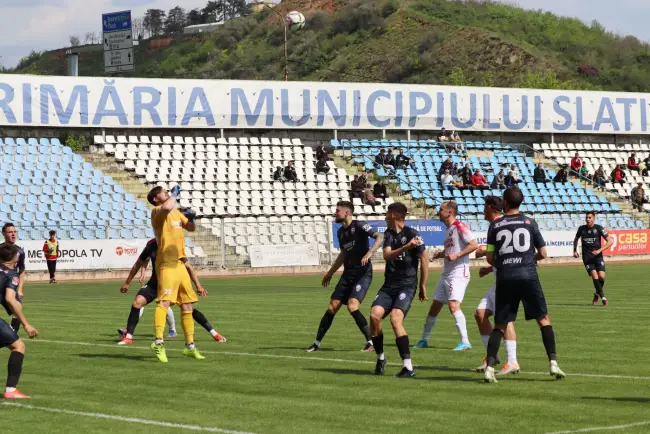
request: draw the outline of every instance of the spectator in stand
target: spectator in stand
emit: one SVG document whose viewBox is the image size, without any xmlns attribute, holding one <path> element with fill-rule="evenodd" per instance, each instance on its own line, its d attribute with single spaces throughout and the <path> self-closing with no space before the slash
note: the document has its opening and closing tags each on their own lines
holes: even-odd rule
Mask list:
<svg viewBox="0 0 650 434">
<path fill-rule="evenodd" d="M 442 175 L 441 180 L 443 186 L 448 188 L 452 186 L 453 177 L 451 174 L 449 169 L 446 169 L 444 174 Z"/>
<path fill-rule="evenodd" d="M 586 164 L 583 164 L 580 170 L 580 177 L 583 178 L 587 178 L 588 180 L 589 176 L 588 169 L 587 170 Z"/>
<path fill-rule="evenodd" d="M 623 170 L 621 165 L 617 165 L 611 173 L 610 175 L 612 184 L 613 183 L 620 183 L 620 185 L 624 185 L 625 181 L 626 174 Z"/>
<path fill-rule="evenodd" d="M 392 149 L 388 149 L 387 151 L 386 158 L 386 163 L 388 166 L 392 166 L 393 168 L 397 168 L 396 163 L 395 157 Z"/>
<path fill-rule="evenodd" d="M 572 175 L 578 175 L 582 166 L 582 162 L 579 156 L 579 152 L 576 152 L 574 156 L 571 160 L 570 166 Z"/>
<path fill-rule="evenodd" d="M 518 182 L 514 172 L 511 169 L 506 176 L 504 178 L 504 184 L 506 188 L 509 188 L 515 186 Z"/>
<path fill-rule="evenodd" d="M 284 178 L 284 171 L 281 166 L 277 166 L 276 170 L 273 175 L 273 177 L 274 181 L 278 181 L 283 182 L 287 179 Z"/>
<path fill-rule="evenodd" d="M 565 166 L 562 166 L 556 175 L 553 180 L 556 183 L 564 183 L 568 182 L 568 176 L 567 171 Z"/>
<path fill-rule="evenodd" d="M 604 186 L 606 182 L 606 177 L 604 172 L 604 168 L 601 164 L 598 169 L 596 171 L 593 176 L 593 180 L 596 185 L 601 188 L 604 188 Z"/>
<path fill-rule="evenodd" d="M 395 159 L 395 163 L 397 168 L 404 168 L 410 165 L 413 169 L 415 164 L 411 163 L 411 158 L 407 156 L 403 153 L 403 150 L 400 150 L 399 153 Z"/>
<path fill-rule="evenodd" d="M 638 182 L 637 186 L 632 189 L 630 196 L 631 200 L 633 204 L 634 208 L 638 209 L 638 211 L 643 211 L 643 204 L 647 202 L 645 193 L 642 182 Z"/>
<path fill-rule="evenodd" d="M 448 171 L 449 169 L 450 173 L 453 166 L 451 157 L 449 157 L 442 163 L 439 173 L 440 179 L 447 169 Z"/>
<path fill-rule="evenodd" d="M 375 160 L 375 167 L 377 168 L 381 167 L 388 170 L 394 170 L 394 166 L 389 165 L 388 162 L 388 158 L 384 149 L 381 149 L 379 154 L 376 155 Z"/>
<path fill-rule="evenodd" d="M 458 175 L 460 175 L 460 170 L 458 163 L 454 163 L 450 171 L 451 174 L 455 176 Z"/>
<path fill-rule="evenodd" d="M 321 173 L 325 174 L 329 173 L 330 169 L 330 167 L 327 162 L 327 158 L 326 157 L 322 157 L 316 164 L 316 172 L 317 174 Z"/>
<path fill-rule="evenodd" d="M 645 164 L 645 168 L 642 173 L 642 176 L 648 176 L 648 174 L 650 170 L 650 155 L 643 160 L 643 161 Z"/>
<path fill-rule="evenodd" d="M 462 141 L 457 131 L 453 130 L 451 134 L 450 139 L 452 142 L 461 143 Z"/>
<path fill-rule="evenodd" d="M 450 139 L 447 132 L 445 128 L 442 128 L 437 138 L 437 141 L 440 142 L 449 142 L 450 140 Z"/>
<path fill-rule="evenodd" d="M 544 183 L 548 182 L 548 179 L 546 178 L 546 174 L 542 163 L 538 163 L 538 165 L 534 170 L 533 178 L 534 182 L 539 183 Z"/>
<path fill-rule="evenodd" d="M 389 197 L 387 193 L 387 188 L 385 184 L 383 182 L 381 178 L 377 181 L 377 182 L 373 188 L 373 193 L 376 198 L 381 199 L 385 202 L 385 200 Z"/>
<path fill-rule="evenodd" d="M 491 187 L 493 189 L 504 189 L 506 188 L 505 181 L 505 176 L 502 168 L 495 176 L 492 182 Z"/>
<path fill-rule="evenodd" d="M 632 153 L 628 160 L 627 165 L 627 166 L 629 170 L 640 171 L 639 166 L 636 160 L 636 154 L 634 153 Z"/>
<path fill-rule="evenodd" d="M 465 184 L 464 184 L 462 176 L 459 172 L 455 172 L 457 173 L 453 175 L 452 186 L 461 190 L 465 188 Z"/>
<path fill-rule="evenodd" d="M 55 277 L 56 268 L 57 260 L 60 255 L 60 249 L 58 240 L 56 240 L 56 231 L 52 230 L 49 233 L 49 239 L 44 242 L 43 249 L 43 253 L 44 251 L 50 278 L 49 283 L 57 283 Z"/>
<path fill-rule="evenodd" d="M 473 189 L 472 178 L 473 174 L 469 163 L 466 163 L 465 167 L 461 170 L 461 174 L 463 182 L 465 188 L 469 189 Z"/>
<path fill-rule="evenodd" d="M 285 179 L 289 181 L 296 182 L 298 181 L 296 169 L 295 169 L 293 161 L 289 161 L 287 167 L 285 167 L 284 171 L 284 175 Z"/>
<path fill-rule="evenodd" d="M 479 169 L 476 169 L 473 176 L 472 177 L 472 184 L 474 188 L 481 189 L 488 189 L 490 188 L 485 177 L 482 175 Z"/>
<path fill-rule="evenodd" d="M 449 145 L 444 145 L 448 152 L 455 152 L 460 154 L 463 151 L 462 140 L 457 132 L 455 130 L 453 131 L 452 131 L 449 137 Z"/>
<path fill-rule="evenodd" d="M 514 182 L 515 180 L 515 184 L 518 184 L 520 181 L 521 177 L 518 168 L 514 165 L 516 164 L 511 164 L 510 171 L 511 173 L 512 171 Z"/>
<path fill-rule="evenodd" d="M 354 175 L 354 177 L 350 184 L 350 194 L 352 199 L 355 198 L 363 198 L 363 184 L 361 180 L 360 182 L 359 175 Z"/>
<path fill-rule="evenodd" d="M 316 157 L 317 161 L 319 161 L 324 158 L 328 160 L 328 157 L 327 152 L 323 143 L 324 142 L 320 142 L 316 150 Z"/>
<path fill-rule="evenodd" d="M 371 188 L 371 184 L 366 184 L 365 188 L 363 192 L 363 200 L 364 204 L 368 205 L 375 206 L 380 204 L 376 199 Z"/>
</svg>

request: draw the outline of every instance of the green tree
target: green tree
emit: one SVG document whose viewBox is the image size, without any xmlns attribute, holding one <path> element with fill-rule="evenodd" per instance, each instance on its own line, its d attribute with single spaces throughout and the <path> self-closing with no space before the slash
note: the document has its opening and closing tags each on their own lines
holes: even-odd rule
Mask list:
<svg viewBox="0 0 650 434">
<path fill-rule="evenodd" d="M 445 80 L 445 85 L 456 86 L 471 86 L 470 80 L 466 75 L 461 66 L 457 66 L 447 77 Z"/>
<path fill-rule="evenodd" d="M 178 6 L 170 9 L 165 20 L 164 25 L 164 34 L 181 34 L 185 25 L 186 21 L 186 14 L 184 9 Z"/>
<path fill-rule="evenodd" d="M 534 73 L 528 72 L 520 78 L 519 82 L 514 86 L 520 88 L 541 89 L 563 89 L 565 84 L 558 80 L 555 72 L 551 71 L 547 71 L 543 73 Z"/>
<path fill-rule="evenodd" d="M 157 36 L 162 34 L 164 28 L 165 16 L 165 12 L 160 9 L 148 9 L 145 13 L 143 24 L 145 30 L 149 36 Z"/>
</svg>

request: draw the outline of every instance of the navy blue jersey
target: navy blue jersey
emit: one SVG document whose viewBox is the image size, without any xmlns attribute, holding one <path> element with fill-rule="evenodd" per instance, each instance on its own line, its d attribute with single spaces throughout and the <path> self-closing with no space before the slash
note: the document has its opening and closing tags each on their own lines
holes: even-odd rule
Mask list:
<svg viewBox="0 0 650 434">
<path fill-rule="evenodd" d="M 609 236 L 606 230 L 600 225 L 595 224 L 590 229 L 586 224 L 579 227 L 576 234 L 576 238 L 581 238 L 582 244 L 582 258 L 585 263 L 594 260 L 602 260 L 602 253 L 595 256 L 592 252 L 601 248 L 602 246 L 601 238 L 608 239 Z"/>
<path fill-rule="evenodd" d="M 20 279 L 16 270 L 10 269 L 4 265 L 0 265 L 0 303 L 7 311 L 11 311 L 6 301 L 6 291 L 10 290 L 17 291 Z"/>
<path fill-rule="evenodd" d="M 366 268 L 371 266 L 370 260 L 365 267 L 362 267 L 361 262 L 362 258 L 366 255 L 369 250 L 369 237 L 374 237 L 375 230 L 365 222 L 353 220 L 347 228 L 342 226 L 338 229 L 337 236 L 339 242 L 340 250 L 345 251 L 344 272 L 353 271 L 355 272 L 361 268 Z"/>
<path fill-rule="evenodd" d="M 25 253 L 24 249 L 16 244 L 14 244 L 19 250 L 19 257 L 17 262 L 14 268 L 18 275 L 22 274 L 25 270 Z M 0 245 L 9 244 L 7 243 L 2 243 Z"/>
<path fill-rule="evenodd" d="M 158 250 L 158 246 L 155 238 L 148 241 L 146 246 L 143 250 L 139 257 L 139 261 L 146 261 L 148 258 L 151 262 L 152 275 L 146 285 L 155 288 L 158 286 L 157 280 L 156 267 L 156 257 Z"/>
<path fill-rule="evenodd" d="M 488 252 L 494 252 L 494 266 L 497 270 L 496 276 L 498 280 L 538 280 L 535 258 L 536 250 L 546 245 L 535 220 L 522 214 L 506 215 L 491 223 L 488 232 L 487 243 Z"/>
<path fill-rule="evenodd" d="M 425 249 L 425 245 L 420 245 L 404 252 L 398 257 L 392 260 L 386 262 L 385 275 L 386 282 L 397 282 L 406 279 L 412 280 L 417 277 L 419 262 L 419 256 Z M 406 245 L 414 238 L 419 237 L 419 233 L 414 229 L 405 225 L 402 230 L 398 233 L 389 228 L 384 234 L 384 248 L 389 247 L 394 251 Z"/>
</svg>

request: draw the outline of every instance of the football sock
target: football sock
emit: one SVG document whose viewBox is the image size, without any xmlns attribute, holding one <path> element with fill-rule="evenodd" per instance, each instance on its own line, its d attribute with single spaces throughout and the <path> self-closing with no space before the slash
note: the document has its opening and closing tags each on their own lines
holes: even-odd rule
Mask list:
<svg viewBox="0 0 650 434">
<path fill-rule="evenodd" d="M 199 311 L 195 309 L 194 309 L 192 313 L 192 316 L 195 321 L 205 329 L 212 334 L 213 328 L 212 326 L 203 314 Z"/>
<path fill-rule="evenodd" d="M 136 307 L 131 307 L 131 309 L 130 313 L 128 317 L 126 331 L 127 329 L 127 334 L 133 335 L 136 327 L 139 322 L 140 316 L 140 311 L 143 309 L 134 308 Z"/>
<path fill-rule="evenodd" d="M 605 283 L 605 279 L 603 278 L 604 279 L 599 279 L 601 284 L 602 297 L 601 295 L 602 299 L 603 298 L 605 297 L 604 292 Z"/>
<path fill-rule="evenodd" d="M 374 336 L 371 338 L 373 343 L 374 348 L 379 360 L 383 360 L 384 358 L 384 351 L 383 332 L 381 332 L 378 336 Z"/>
<path fill-rule="evenodd" d="M 469 344 L 467 329 L 466 324 L 466 318 L 461 310 L 457 310 L 457 311 L 453 313 L 454 319 L 455 319 L 456 327 L 462 343 Z"/>
<path fill-rule="evenodd" d="M 517 363 L 516 350 L 517 345 L 517 341 L 515 340 L 504 340 L 507 358 L 507 363 L 512 365 Z"/>
<path fill-rule="evenodd" d="M 556 360 L 556 348 L 555 337 L 553 329 L 551 325 L 541 327 L 542 338 L 549 360 Z"/>
<path fill-rule="evenodd" d="M 328 311 L 326 311 L 321 320 L 318 330 L 317 334 L 316 341 L 322 341 L 322 340 L 329 329 L 332 323 L 334 318 L 334 314 L 333 314 Z"/>
<path fill-rule="evenodd" d="M 484 345 L 486 352 L 488 348 L 488 344 L 490 337 L 490 335 L 481 335 L 481 338 L 484 344 Z"/>
<path fill-rule="evenodd" d="M 181 322 L 186 344 L 193 343 L 194 341 L 194 320 L 191 311 L 181 311 Z"/>
<path fill-rule="evenodd" d="M 155 337 L 157 342 L 163 340 L 164 331 L 167 313 L 168 308 L 160 304 L 157 304 L 154 314 L 154 321 Z"/>
<path fill-rule="evenodd" d="M 487 361 L 488 366 L 492 367 L 496 365 L 498 353 L 501 341 L 503 334 L 499 329 L 495 329 L 490 337 L 488 345 L 487 356 L 488 356 Z"/>
<path fill-rule="evenodd" d="M 17 334 L 18 330 L 19 331 L 21 323 L 19 319 L 14 317 L 12 317 L 11 322 L 11 326 Z"/>
<path fill-rule="evenodd" d="M 20 353 L 16 351 L 12 351 L 9 358 L 8 363 L 8 373 L 6 385 L 7 388 L 16 388 L 22 371 L 23 362 L 24 358 L 24 354 Z"/>
<path fill-rule="evenodd" d="M 425 341 L 428 341 L 433 328 L 434 328 L 435 324 L 436 324 L 437 316 L 432 316 L 428 315 L 425 321 L 425 323 L 421 339 Z"/>
<path fill-rule="evenodd" d="M 593 284 L 595 289 L 595 293 L 600 297 L 602 298 L 604 295 L 601 281 L 598 279 L 593 279 Z"/>
<path fill-rule="evenodd" d="M 361 310 L 357 310 L 349 313 L 354 319 L 358 327 L 364 336 L 366 341 L 370 341 L 371 337 L 367 320 L 364 316 L 360 311 Z"/>
<path fill-rule="evenodd" d="M 166 317 L 166 321 L 169 327 L 169 330 L 176 330 L 175 323 L 175 319 L 173 311 L 174 310 L 170 307 L 167 311 Z"/>
<path fill-rule="evenodd" d="M 409 339 L 408 335 L 404 335 L 396 338 L 396 345 L 398 349 L 400 356 L 402 360 L 409 359 L 409 361 L 411 357 L 410 352 Z"/>
<path fill-rule="evenodd" d="M 143 307 L 139 309 L 139 318 L 141 318 L 144 312 L 144 307 Z"/>
</svg>

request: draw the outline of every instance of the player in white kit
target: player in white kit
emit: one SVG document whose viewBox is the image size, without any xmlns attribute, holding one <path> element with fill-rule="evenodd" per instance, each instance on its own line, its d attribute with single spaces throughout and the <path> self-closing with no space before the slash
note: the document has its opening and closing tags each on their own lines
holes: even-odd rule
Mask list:
<svg viewBox="0 0 650 434">
<path fill-rule="evenodd" d="M 430 335 L 439 314 L 444 304 L 448 304 L 450 312 L 454 317 L 456 325 L 461 341 L 453 351 L 464 351 L 472 348 L 468 338 L 466 320 L 461 308 L 466 289 L 470 281 L 469 255 L 478 248 L 478 243 L 468 226 L 457 220 L 458 210 L 456 202 L 448 201 L 441 205 L 439 213 L 440 220 L 447 226 L 444 239 L 444 251 L 436 255 L 434 259 L 444 258 L 444 269 L 435 291 L 432 304 L 426 319 L 421 339 L 413 348 L 427 348 Z"/>
<path fill-rule="evenodd" d="M 475 316 L 482 340 L 487 351 L 488 342 L 493 330 L 492 324 L 490 322 L 490 317 L 494 315 L 495 307 L 496 273 L 494 273 L 495 282 L 486 292 L 476 309 Z M 507 325 L 505 336 L 505 343 L 507 358 L 507 363 L 503 365 L 502 369 L 497 375 L 517 374 L 520 370 L 516 355 L 516 334 L 513 321 Z M 486 221 L 491 222 L 501 217 L 503 209 L 502 198 L 495 196 L 489 196 L 485 197 L 484 217 Z M 479 275 L 481 278 L 494 272 L 493 267 L 488 266 L 480 268 Z M 484 372 L 487 365 L 487 359 L 485 356 L 481 365 L 475 370 L 478 372 Z M 476 254 L 476 258 L 485 257 L 486 250 L 477 250 Z"/>
</svg>

